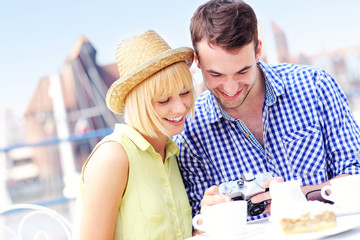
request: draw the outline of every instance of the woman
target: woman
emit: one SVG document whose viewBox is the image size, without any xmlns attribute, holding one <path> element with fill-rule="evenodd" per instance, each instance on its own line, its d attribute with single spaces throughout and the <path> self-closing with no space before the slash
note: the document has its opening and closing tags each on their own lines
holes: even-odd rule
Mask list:
<svg viewBox="0 0 360 240">
<path fill-rule="evenodd" d="M 191 237 L 192 233 L 191 218 L 191 210 L 178 167 L 176 159 L 178 152 L 178 146 L 168 137 L 178 134 L 183 130 L 185 117 L 193 108 L 194 101 L 192 76 L 189 70 L 193 60 L 193 50 L 189 48 L 184 48 L 171 49 L 167 44 L 156 32 L 149 30 L 143 34 L 126 40 L 119 45 L 116 52 L 117 64 L 121 78 L 114 82 L 107 93 L 106 102 L 109 109 L 118 114 L 124 114 L 126 124 L 117 124 L 112 134 L 106 137 L 96 146 L 83 167 L 81 184 L 82 190 L 80 229 L 80 239 L 142 239 L 182 239 Z"/>
</svg>

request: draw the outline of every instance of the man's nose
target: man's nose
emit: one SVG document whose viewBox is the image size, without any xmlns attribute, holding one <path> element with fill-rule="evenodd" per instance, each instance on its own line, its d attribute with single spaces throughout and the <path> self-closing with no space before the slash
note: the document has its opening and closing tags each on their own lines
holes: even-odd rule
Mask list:
<svg viewBox="0 0 360 240">
<path fill-rule="evenodd" d="M 238 84 L 236 80 L 230 77 L 229 78 L 228 77 L 224 83 L 223 87 L 226 94 L 231 95 L 229 96 L 235 95 L 238 89 Z"/>
</svg>

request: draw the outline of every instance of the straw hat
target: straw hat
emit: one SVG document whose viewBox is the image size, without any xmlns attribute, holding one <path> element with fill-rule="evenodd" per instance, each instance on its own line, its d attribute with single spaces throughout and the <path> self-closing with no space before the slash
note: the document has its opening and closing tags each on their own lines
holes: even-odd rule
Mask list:
<svg viewBox="0 0 360 240">
<path fill-rule="evenodd" d="M 142 34 L 128 39 L 119 44 L 116 51 L 116 59 L 119 72 L 121 77 L 112 84 L 107 93 L 106 98 L 106 103 L 109 109 L 115 113 L 120 114 L 124 113 L 125 99 L 129 92 L 140 83 L 160 70 L 176 62 L 184 61 L 190 67 L 193 61 L 194 54 L 192 48 L 184 47 L 173 49 L 153 30 L 150 30 Z"/>
</svg>

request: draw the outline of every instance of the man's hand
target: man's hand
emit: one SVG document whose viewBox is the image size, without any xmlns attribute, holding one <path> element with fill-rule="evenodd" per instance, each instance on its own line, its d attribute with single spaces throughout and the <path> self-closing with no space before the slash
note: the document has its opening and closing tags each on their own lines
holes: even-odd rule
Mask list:
<svg viewBox="0 0 360 240">
<path fill-rule="evenodd" d="M 252 197 L 251 200 L 252 203 L 258 203 L 266 201 L 269 203 L 266 206 L 266 208 L 262 214 L 269 214 L 271 209 L 271 198 L 270 191 L 265 191 L 267 192 L 260 193 Z M 270 182 L 274 180 L 278 182 L 284 182 L 284 179 L 281 177 L 274 177 L 264 181 L 264 182 L 262 186 L 263 189 L 269 188 L 270 184 Z"/>
</svg>

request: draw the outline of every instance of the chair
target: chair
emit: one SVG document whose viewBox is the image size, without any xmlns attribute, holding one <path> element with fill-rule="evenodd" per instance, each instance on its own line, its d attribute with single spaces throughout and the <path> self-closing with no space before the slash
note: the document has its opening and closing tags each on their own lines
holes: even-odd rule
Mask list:
<svg viewBox="0 0 360 240">
<path fill-rule="evenodd" d="M 59 213 L 51 209 L 41 206 L 33 204 L 15 204 L 0 208 L 0 216 L 7 214 L 11 212 L 15 212 L 29 210 L 31 211 L 27 213 L 21 218 L 21 220 L 18 225 L 17 234 L 10 226 L 1 225 L 0 221 L 0 229 L 4 229 L 8 233 L 16 240 L 22 240 L 26 238 L 23 237 L 24 233 L 24 227 L 30 218 L 32 218 L 36 215 L 45 215 L 46 217 L 51 219 L 58 223 L 65 233 L 67 238 L 67 239 L 71 240 L 72 230 L 72 224 L 63 216 Z M 42 239 L 50 239 L 48 233 L 49 229 L 44 229 L 36 232 L 33 238 L 35 240 L 42 236 L 41 240 Z M 26 240 L 30 238 L 27 236 Z"/>
</svg>

